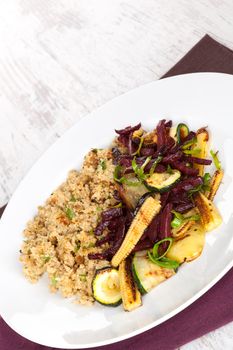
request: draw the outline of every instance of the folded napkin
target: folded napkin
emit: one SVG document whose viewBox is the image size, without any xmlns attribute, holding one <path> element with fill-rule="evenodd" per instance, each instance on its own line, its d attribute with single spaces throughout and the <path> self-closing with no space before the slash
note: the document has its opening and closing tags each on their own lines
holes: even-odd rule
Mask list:
<svg viewBox="0 0 233 350">
<path fill-rule="evenodd" d="M 219 282 L 200 298 L 186 309 L 162 324 L 152 329 L 130 339 L 113 344 L 91 349 L 102 350 L 119 350 L 123 349 L 134 350 L 172 350 L 188 342 L 228 323 L 233 320 L 233 299 L 232 295 L 233 279 L 233 269 L 231 269 Z M 233 52 L 206 35 L 188 52 L 186 56 L 171 69 L 164 77 L 186 73 L 199 72 L 220 72 L 233 74 Z M 4 321 L 0 318 L 0 349 L 9 350 L 51 350 L 52 348 L 41 346 L 27 340 L 20 336 L 10 329 Z"/>
</svg>

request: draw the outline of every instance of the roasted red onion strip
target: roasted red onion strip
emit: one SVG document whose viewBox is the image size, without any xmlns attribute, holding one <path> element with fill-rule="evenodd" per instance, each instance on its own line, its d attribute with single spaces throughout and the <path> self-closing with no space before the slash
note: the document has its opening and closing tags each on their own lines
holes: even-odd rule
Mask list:
<svg viewBox="0 0 233 350">
<path fill-rule="evenodd" d="M 120 135 L 128 135 L 134 131 L 140 129 L 141 127 L 141 123 L 138 124 L 132 127 L 131 126 L 127 126 L 126 128 L 119 130 L 115 130 L 116 133 Z"/>
<path fill-rule="evenodd" d="M 186 161 L 190 163 L 193 163 L 205 165 L 210 165 L 212 164 L 212 160 L 200 158 L 191 156 L 188 156 L 184 158 L 185 160 Z"/>
</svg>

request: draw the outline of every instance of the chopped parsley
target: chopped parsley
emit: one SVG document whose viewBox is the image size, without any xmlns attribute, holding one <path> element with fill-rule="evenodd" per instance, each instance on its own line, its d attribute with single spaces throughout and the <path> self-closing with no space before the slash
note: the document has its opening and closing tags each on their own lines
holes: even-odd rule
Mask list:
<svg viewBox="0 0 233 350">
<path fill-rule="evenodd" d="M 68 207 L 66 210 L 66 212 L 65 212 L 67 217 L 71 220 L 74 218 L 75 214 L 73 210 L 72 209 Z"/>
<path fill-rule="evenodd" d="M 71 202 L 75 202 L 76 200 L 76 198 L 72 195 L 70 199 Z"/>
<path fill-rule="evenodd" d="M 51 282 L 52 286 L 56 286 L 56 285 L 58 281 L 58 277 L 54 276 L 51 277 Z"/>
<path fill-rule="evenodd" d="M 107 166 L 106 164 L 106 160 L 100 160 L 100 165 L 103 171 L 106 170 Z"/>
<path fill-rule="evenodd" d="M 76 254 L 79 250 L 81 245 L 80 242 L 78 242 L 77 240 L 76 245 L 74 249 L 74 251 Z"/>
<path fill-rule="evenodd" d="M 95 243 L 93 242 L 89 243 L 89 244 L 85 246 L 86 249 L 95 247 Z"/>
<path fill-rule="evenodd" d="M 79 275 L 80 281 L 84 282 L 87 281 L 87 275 L 85 274 L 81 274 Z"/>
<path fill-rule="evenodd" d="M 43 262 L 46 263 L 50 261 L 51 257 L 52 256 L 47 255 L 43 255 L 42 258 Z"/>
</svg>

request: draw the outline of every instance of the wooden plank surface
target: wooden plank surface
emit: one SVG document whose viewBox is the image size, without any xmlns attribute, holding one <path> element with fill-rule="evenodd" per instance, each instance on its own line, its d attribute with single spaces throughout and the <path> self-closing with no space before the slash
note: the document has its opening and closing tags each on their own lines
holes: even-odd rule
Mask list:
<svg viewBox="0 0 233 350">
<path fill-rule="evenodd" d="M 224 0 L 97 0 L 8 0 L 0 2 L 0 189 L 0 206 L 7 201 L 27 171 L 43 152 L 62 134 L 80 118 L 112 98 L 143 84 L 157 79 L 170 68 L 206 33 L 233 49 L 233 0 Z M 233 342 L 233 325 L 229 325 L 183 347 L 183 349 L 231 349 Z"/>
</svg>

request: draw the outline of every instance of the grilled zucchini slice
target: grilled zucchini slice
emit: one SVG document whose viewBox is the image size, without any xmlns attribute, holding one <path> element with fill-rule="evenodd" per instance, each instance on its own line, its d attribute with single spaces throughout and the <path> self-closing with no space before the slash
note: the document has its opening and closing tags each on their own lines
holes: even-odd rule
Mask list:
<svg viewBox="0 0 233 350">
<path fill-rule="evenodd" d="M 211 201 L 213 201 L 214 198 L 220 185 L 223 178 L 224 173 L 223 170 L 216 170 L 211 180 L 210 189 L 209 193 L 208 191 L 206 197 Z"/>
<path fill-rule="evenodd" d="M 193 149 L 199 150 L 198 157 L 199 158 L 206 158 L 207 153 L 207 149 L 209 137 L 208 131 L 204 128 L 202 128 L 197 131 L 197 143 L 196 143 L 194 148 Z M 200 164 L 194 164 L 194 168 L 198 169 L 199 171 L 199 175 L 202 176 L 204 175 L 204 165 Z"/>
<path fill-rule="evenodd" d="M 131 266 L 132 261 L 131 257 L 128 257 L 128 258 L 120 263 L 119 268 L 120 289 L 121 291 L 123 306 L 126 311 L 131 311 L 136 308 L 142 305 L 141 295 L 134 280 L 132 273 Z"/>
<path fill-rule="evenodd" d="M 154 191 L 156 191 L 161 193 L 166 192 L 172 188 L 180 179 L 181 175 L 180 171 L 176 169 L 173 169 L 171 174 L 167 172 L 161 173 L 155 173 L 145 180 L 145 184 L 149 190 Z"/>
<path fill-rule="evenodd" d="M 178 124 L 176 131 L 177 142 L 180 144 L 185 138 L 186 137 L 187 137 L 189 133 L 189 129 L 187 125 L 183 123 L 179 123 L 181 124 Z"/>
<path fill-rule="evenodd" d="M 189 221 L 184 221 L 184 222 L 180 227 L 176 228 L 172 228 L 172 237 L 175 238 L 180 238 L 185 236 L 191 228 L 197 221 L 191 220 L 187 220 Z M 194 208 L 183 214 L 184 219 L 185 218 L 189 218 L 191 216 L 196 215 L 199 213 L 197 209 L 198 208 Z"/>
<path fill-rule="evenodd" d="M 212 201 L 205 197 L 205 195 L 199 192 L 194 198 L 194 201 L 199 211 L 200 215 L 201 222 L 204 228 L 207 232 L 211 231 L 217 227 L 222 224 L 222 219 L 220 214 L 215 206 Z"/>
<path fill-rule="evenodd" d="M 144 294 L 148 292 L 153 288 L 162 282 L 170 277 L 176 273 L 173 269 L 167 269 L 159 266 L 151 262 L 148 257 L 147 251 L 143 251 L 135 254 L 132 261 L 132 270 L 135 281 L 141 294 Z"/>
<path fill-rule="evenodd" d="M 187 232 L 186 235 L 174 241 L 166 256 L 168 258 L 176 261 L 180 263 L 182 263 L 186 261 L 188 262 L 193 260 L 200 256 L 202 252 L 205 242 L 205 232 L 203 228 L 200 224 L 195 223 Z"/>
<path fill-rule="evenodd" d="M 96 273 L 93 279 L 92 285 L 93 295 L 95 300 L 101 304 L 108 306 L 118 306 L 122 301 L 121 293 L 120 288 L 120 284 L 119 273 L 117 269 L 109 267 L 105 267 L 96 271 Z"/>
<path fill-rule="evenodd" d="M 172 237 L 175 238 L 179 238 L 184 237 L 189 230 L 195 223 L 195 221 L 189 220 L 191 221 L 186 221 L 178 228 L 172 228 Z"/>
<path fill-rule="evenodd" d="M 113 257 L 111 262 L 112 266 L 117 267 L 131 252 L 143 234 L 146 228 L 147 228 L 154 217 L 156 215 L 159 213 L 161 207 L 160 200 L 160 196 L 158 195 L 154 198 L 150 195 L 144 202 L 141 207 L 138 211 L 134 219 L 131 224 L 127 233 L 121 246 L 117 252 Z"/>
<path fill-rule="evenodd" d="M 137 186 L 133 186 L 126 184 L 127 183 L 121 185 L 117 183 L 117 188 L 120 196 L 122 200 L 126 205 L 129 209 L 134 210 L 139 200 L 144 194 L 148 192 L 148 190 L 145 185 L 138 180 L 135 176 L 133 177 L 128 177 L 124 176 L 131 182 L 137 184 Z"/>
</svg>

